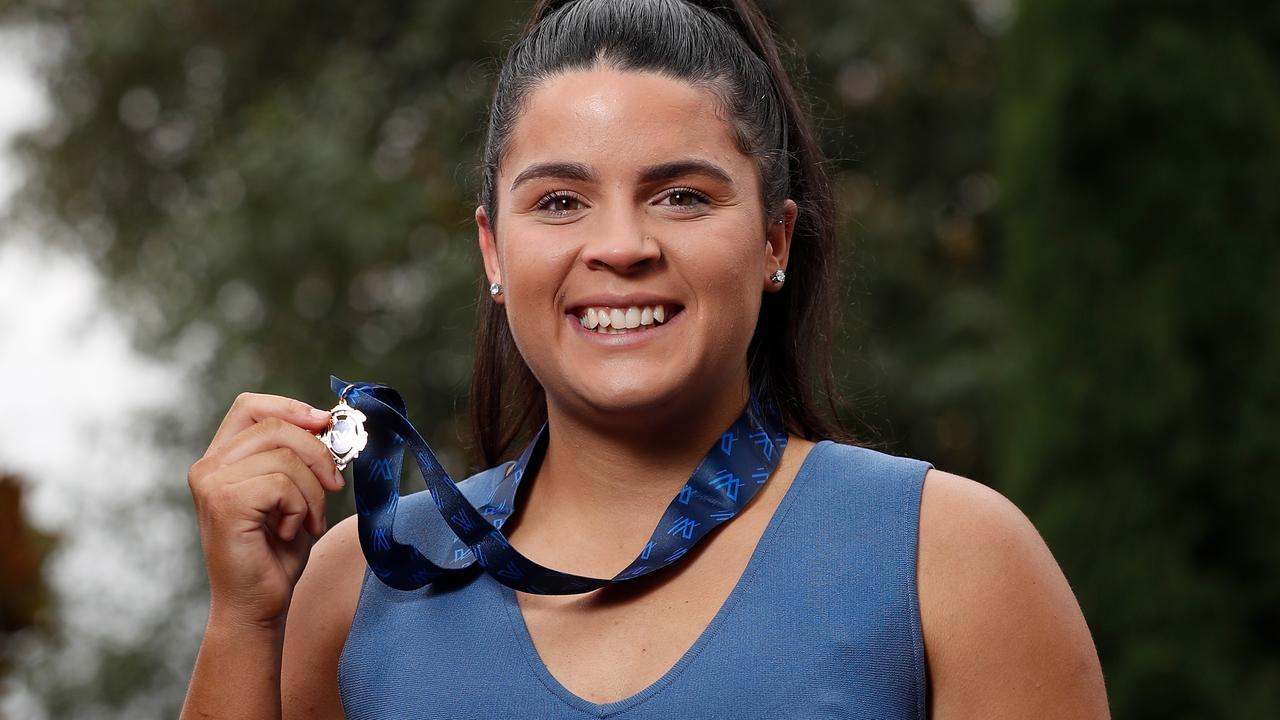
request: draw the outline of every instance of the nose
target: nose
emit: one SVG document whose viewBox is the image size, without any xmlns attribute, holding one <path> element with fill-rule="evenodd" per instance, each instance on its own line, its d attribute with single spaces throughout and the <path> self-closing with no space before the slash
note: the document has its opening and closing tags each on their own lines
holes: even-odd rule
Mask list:
<svg viewBox="0 0 1280 720">
<path fill-rule="evenodd" d="M 661 255 L 659 242 L 635 217 L 622 217 L 622 213 L 616 213 L 606 221 L 585 245 L 582 252 L 582 260 L 591 270 L 610 270 L 622 274 L 631 274 L 642 270 L 653 264 Z"/>
</svg>

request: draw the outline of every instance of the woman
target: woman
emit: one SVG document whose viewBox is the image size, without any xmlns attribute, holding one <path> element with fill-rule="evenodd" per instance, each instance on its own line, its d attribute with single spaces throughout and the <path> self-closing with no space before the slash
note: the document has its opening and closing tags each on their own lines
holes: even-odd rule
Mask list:
<svg viewBox="0 0 1280 720">
<path fill-rule="evenodd" d="M 782 67 L 767 22 L 748 1 L 693 3 L 672 0 L 540 2 L 501 72 L 491 111 L 477 227 L 486 275 L 472 396 L 476 438 L 487 466 L 514 452 L 546 420 L 545 445 L 505 536 L 525 558 L 576 575 L 608 579 L 636 562 L 656 522 L 753 397 L 780 410 L 777 463 L 749 503 L 666 569 L 584 594 L 550 595 L 511 590 L 494 574 L 472 571 L 416 591 L 392 590 L 367 571 L 353 518 L 324 533 L 324 492 L 340 490 L 344 481 L 314 433 L 325 427 L 329 414 L 289 398 L 240 396 L 190 476 L 211 583 L 212 610 L 183 715 L 187 717 L 643 717 L 1107 717 L 1100 667 L 1083 618 L 1064 578 L 1034 529 L 1012 505 L 978 483 L 847 444 L 813 400 L 815 384 L 831 384 L 822 351 L 835 257 L 829 184 L 803 108 Z M 437 509 L 419 493 L 401 503 L 396 535 L 420 537 Z"/>
</svg>

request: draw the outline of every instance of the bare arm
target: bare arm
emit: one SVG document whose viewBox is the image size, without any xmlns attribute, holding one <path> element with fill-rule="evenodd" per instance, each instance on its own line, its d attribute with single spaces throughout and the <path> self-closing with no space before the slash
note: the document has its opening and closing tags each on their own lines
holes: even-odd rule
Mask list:
<svg viewBox="0 0 1280 720">
<path fill-rule="evenodd" d="M 1108 719 L 1109 715 L 1100 664 L 1086 622 L 1062 572 L 1035 528 L 1017 508 L 997 493 L 977 483 L 946 473 L 931 471 L 927 474 L 921 510 L 919 561 L 919 594 L 932 700 L 931 720 L 1022 718 Z"/>
<path fill-rule="evenodd" d="M 240 623 L 234 619 L 215 617 L 212 613 L 202 642 L 181 716 L 184 720 L 242 718 L 279 718 L 279 675 L 271 669 L 279 668 L 283 638 L 283 628 Z"/>
</svg>

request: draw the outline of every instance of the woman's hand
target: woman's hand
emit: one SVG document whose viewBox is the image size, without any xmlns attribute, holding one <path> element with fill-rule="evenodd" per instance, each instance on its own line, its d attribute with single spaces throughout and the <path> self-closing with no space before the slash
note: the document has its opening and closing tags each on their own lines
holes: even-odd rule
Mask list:
<svg viewBox="0 0 1280 720">
<path fill-rule="evenodd" d="M 344 483 L 326 446 L 313 434 L 326 428 L 330 413 L 285 397 L 245 393 L 236 398 L 204 456 L 191 466 L 188 478 L 196 509 L 211 591 L 211 622 L 282 628 L 294 587 L 306 563 L 312 538 L 326 532 L 324 491 L 339 491 Z"/>
</svg>

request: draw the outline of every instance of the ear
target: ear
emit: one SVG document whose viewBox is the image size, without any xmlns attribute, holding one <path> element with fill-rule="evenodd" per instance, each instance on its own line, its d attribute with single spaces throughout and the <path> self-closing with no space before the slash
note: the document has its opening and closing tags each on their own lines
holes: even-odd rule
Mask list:
<svg viewBox="0 0 1280 720">
<path fill-rule="evenodd" d="M 490 283 L 502 283 L 502 276 L 496 244 L 496 240 L 491 223 L 483 206 L 478 206 L 475 212 L 475 217 L 478 233 L 478 242 L 482 257 L 486 275 Z M 499 304 L 504 304 L 504 296 L 500 294 L 492 297 Z"/>
<path fill-rule="evenodd" d="M 769 219 L 766 231 L 766 241 L 765 273 L 763 279 L 763 289 L 767 292 L 776 292 L 782 288 L 783 284 L 773 282 L 771 277 L 775 270 L 786 270 L 795 223 L 798 216 L 798 206 L 791 198 L 783 202 L 783 210 L 780 215 Z"/>
</svg>

